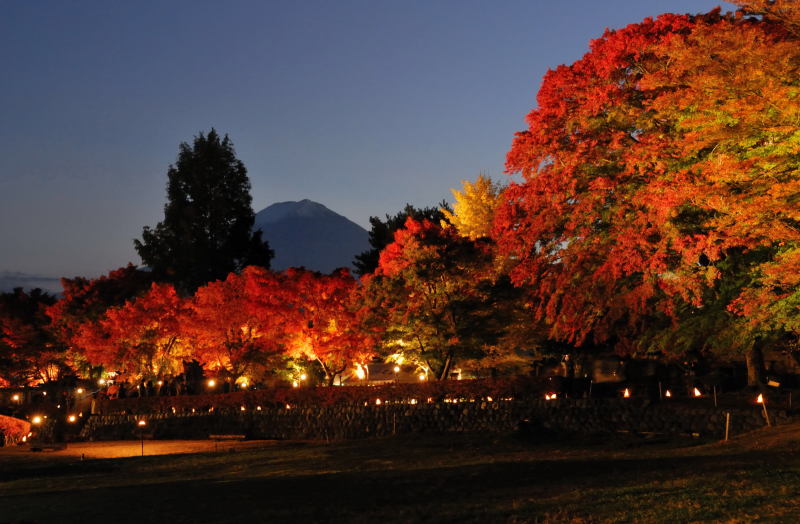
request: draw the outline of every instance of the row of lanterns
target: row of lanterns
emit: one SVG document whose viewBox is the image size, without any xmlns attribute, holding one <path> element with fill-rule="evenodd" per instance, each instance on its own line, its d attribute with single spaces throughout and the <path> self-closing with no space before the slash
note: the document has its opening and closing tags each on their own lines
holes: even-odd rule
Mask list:
<svg viewBox="0 0 800 524">
<path fill-rule="evenodd" d="M 699 398 L 703 396 L 703 393 L 695 386 L 692 391 L 692 397 Z M 550 393 L 545 393 L 545 400 L 554 400 L 558 398 L 557 393 L 554 392 Z M 621 393 L 623 398 L 631 398 L 631 392 L 629 388 L 625 388 Z M 764 404 L 765 402 L 763 395 L 759 393 L 755 401 L 758 404 Z M 672 394 L 670 390 L 666 389 L 664 393 L 664 398 L 671 398 Z"/>
</svg>

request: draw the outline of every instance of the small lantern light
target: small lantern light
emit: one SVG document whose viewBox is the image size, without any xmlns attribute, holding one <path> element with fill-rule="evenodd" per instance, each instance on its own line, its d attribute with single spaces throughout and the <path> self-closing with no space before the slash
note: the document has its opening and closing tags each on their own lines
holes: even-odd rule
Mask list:
<svg viewBox="0 0 800 524">
<path fill-rule="evenodd" d="M 623 390 L 623 397 L 626 398 L 630 398 L 631 394 L 629 389 L 628 388 L 625 388 L 624 392 Z"/>
<path fill-rule="evenodd" d="M 213 388 L 216 386 L 216 382 L 215 379 L 209 379 L 207 382 L 208 387 Z"/>
<path fill-rule="evenodd" d="M 31 423 L 37 425 L 42 423 L 43 421 L 42 417 L 37 415 L 38 416 L 34 416 L 31 420 Z"/>
<path fill-rule="evenodd" d="M 137 425 L 141 427 L 145 426 L 146 424 L 146 420 L 142 419 L 138 421 Z"/>
<path fill-rule="evenodd" d="M 759 394 L 756 400 L 756 403 L 761 404 L 765 403 L 764 402 L 764 399 L 762 394 Z"/>
<path fill-rule="evenodd" d="M 12 400 L 16 402 L 18 402 L 20 400 L 20 396 L 19 394 L 16 394 L 12 395 Z"/>
<path fill-rule="evenodd" d="M 696 387 L 693 389 L 693 393 L 694 397 L 701 397 L 702 395 L 701 391 Z"/>
<path fill-rule="evenodd" d="M 395 365 L 393 369 L 394 373 L 399 373 L 400 371 L 400 367 L 396 365 Z"/>
<path fill-rule="evenodd" d="M 76 393 L 78 394 L 82 394 L 84 393 L 84 389 L 80 387 L 76 389 Z"/>
<path fill-rule="evenodd" d="M 69 415 L 67 419 L 68 421 L 68 422 L 72 423 L 76 422 L 77 418 L 75 415 Z"/>
<path fill-rule="evenodd" d="M 375 402 L 376 405 L 381 405 L 382 402 L 380 398 L 377 398 Z"/>
</svg>

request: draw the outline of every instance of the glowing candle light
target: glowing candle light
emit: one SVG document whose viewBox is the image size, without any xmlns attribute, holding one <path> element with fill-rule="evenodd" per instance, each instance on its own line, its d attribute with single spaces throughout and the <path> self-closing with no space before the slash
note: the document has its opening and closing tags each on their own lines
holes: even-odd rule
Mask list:
<svg viewBox="0 0 800 524">
<path fill-rule="evenodd" d="M 693 395 L 696 397 L 701 397 L 702 395 L 701 391 L 696 387 L 693 390 Z"/>
<path fill-rule="evenodd" d="M 665 397 L 670 398 L 672 396 L 670 390 L 667 389 L 665 393 Z"/>
<path fill-rule="evenodd" d="M 764 403 L 764 399 L 762 394 L 759 394 L 756 400 L 757 403 L 762 404 Z"/>
<path fill-rule="evenodd" d="M 623 393 L 623 397 L 625 398 L 629 398 L 631 395 L 630 390 L 627 388 L 626 387 Z"/>
</svg>

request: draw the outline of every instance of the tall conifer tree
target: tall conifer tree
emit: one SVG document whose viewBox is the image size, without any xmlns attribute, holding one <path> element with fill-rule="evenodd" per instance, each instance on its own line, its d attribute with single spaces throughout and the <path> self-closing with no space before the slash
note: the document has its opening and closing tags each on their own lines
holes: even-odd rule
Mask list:
<svg viewBox="0 0 800 524">
<path fill-rule="evenodd" d="M 254 214 L 251 205 L 250 184 L 244 164 L 237 158 L 232 144 L 227 135 L 221 138 L 213 128 L 207 135 L 201 133 L 195 137 L 192 145 L 182 142 L 176 164 L 168 169 L 167 201 L 164 220 L 153 229 L 145 225 L 141 240 L 134 240 L 136 249 L 145 264 L 151 268 L 156 278 L 173 283 L 181 292 L 190 293 L 207 282 L 224 279 L 230 272 L 237 272 L 247 265 L 269 266 L 273 253 L 267 244 L 262 240 L 260 231 L 253 232 Z"/>
</svg>

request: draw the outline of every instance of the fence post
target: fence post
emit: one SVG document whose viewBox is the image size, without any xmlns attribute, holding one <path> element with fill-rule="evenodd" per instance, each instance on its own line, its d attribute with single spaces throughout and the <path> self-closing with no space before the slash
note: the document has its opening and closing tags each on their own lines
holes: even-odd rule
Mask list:
<svg viewBox="0 0 800 524">
<path fill-rule="evenodd" d="M 725 414 L 726 419 L 725 424 L 725 439 L 723 439 L 727 442 L 729 438 L 729 432 L 731 415 L 729 411 L 726 411 Z"/>
</svg>

